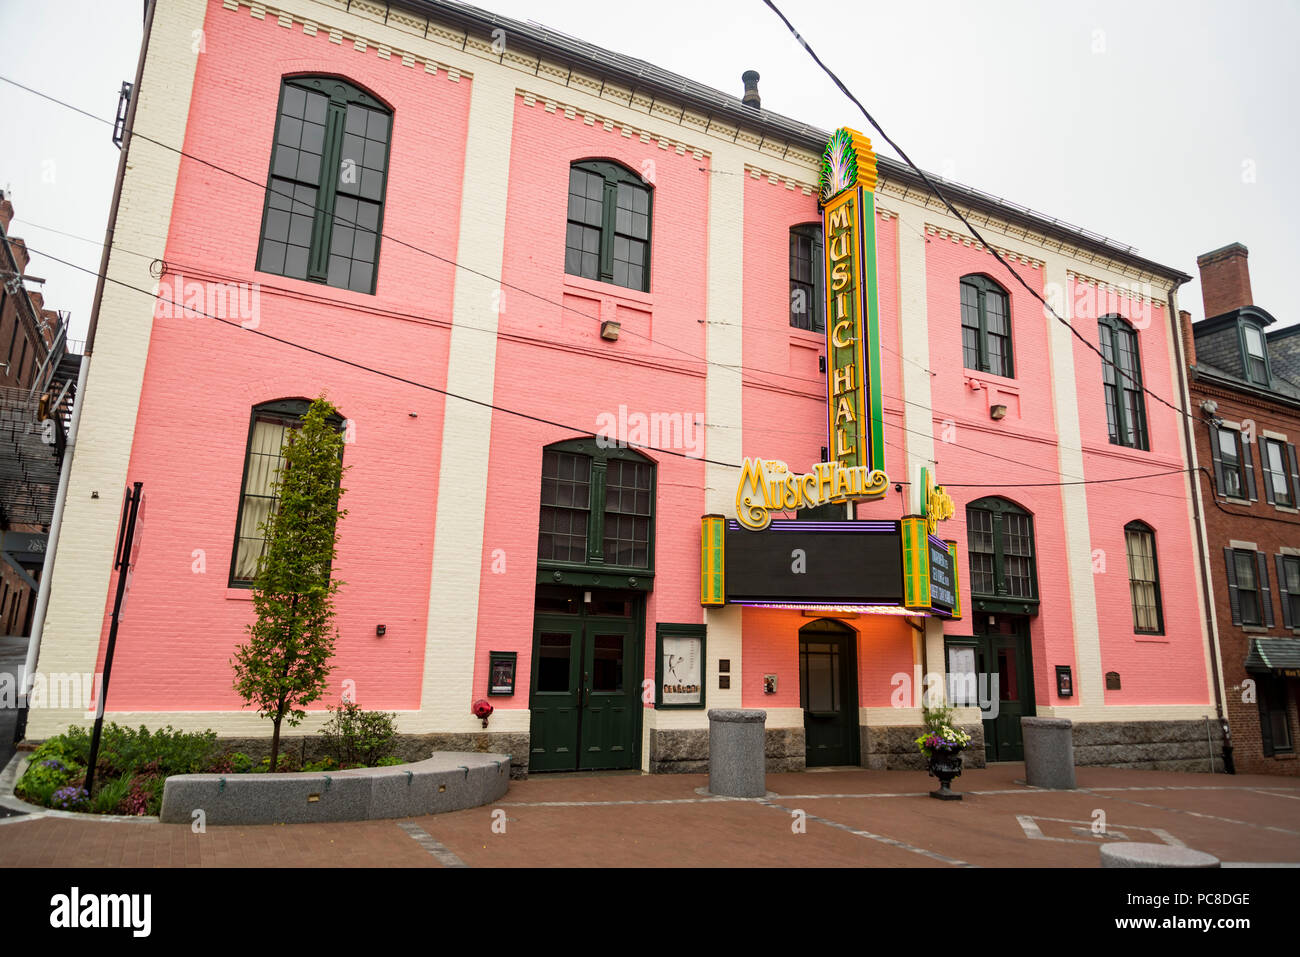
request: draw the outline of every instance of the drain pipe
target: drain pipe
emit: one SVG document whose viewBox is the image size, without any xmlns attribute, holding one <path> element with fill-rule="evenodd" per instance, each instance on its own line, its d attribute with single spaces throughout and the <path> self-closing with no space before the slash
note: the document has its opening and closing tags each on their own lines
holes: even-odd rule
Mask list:
<svg viewBox="0 0 1300 957">
<path fill-rule="evenodd" d="M 1178 281 L 1171 287 L 1167 298 L 1179 375 L 1181 415 L 1189 469 L 1188 478 L 1191 488 L 1190 498 L 1197 541 L 1201 583 L 1204 600 L 1206 625 L 1212 669 L 1212 684 L 1214 691 L 1216 711 L 1223 735 L 1222 764 L 1225 773 L 1235 774 L 1229 725 L 1225 715 L 1219 658 L 1217 623 L 1214 616 L 1212 589 L 1208 574 L 1208 556 L 1200 497 L 1201 469 L 1191 471 L 1196 455 L 1196 448 L 1191 428 L 1189 377 L 1187 358 L 1183 352 L 1182 323 L 1177 304 L 1176 291 L 1183 281 Z M 1210 771 L 1213 772 L 1214 757 L 1211 739 L 1209 751 Z M 1207 715 L 1207 738 L 1211 736 Z"/>
<path fill-rule="evenodd" d="M 22 741 L 25 735 L 30 693 L 33 687 L 52 583 L 54 562 L 63 516 L 89 365 L 92 358 L 99 316 L 113 244 L 113 236 L 121 200 L 136 112 L 151 35 L 156 0 L 146 0 L 143 32 L 112 197 L 84 353 L 79 370 L 74 403 L 44 559 L 23 673 L 20 682 L 19 709 L 15 731 L 15 742 Z"/>
<path fill-rule="evenodd" d="M 14 741 L 21 741 L 25 735 L 30 693 L 34 684 L 39 652 L 52 584 L 54 560 L 58 545 L 83 404 L 85 385 L 91 356 L 83 355 L 78 374 L 74 403 L 61 467 L 52 517 L 33 617 L 25 663 L 20 681 L 21 691 Z"/>
</svg>

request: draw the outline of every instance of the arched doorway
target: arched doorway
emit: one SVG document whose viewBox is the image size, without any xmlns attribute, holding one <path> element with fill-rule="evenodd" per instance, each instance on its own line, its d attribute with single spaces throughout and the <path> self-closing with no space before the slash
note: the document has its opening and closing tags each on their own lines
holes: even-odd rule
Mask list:
<svg viewBox="0 0 1300 957">
<path fill-rule="evenodd" d="M 806 767 L 855 765 L 859 763 L 859 719 L 856 652 L 856 633 L 842 622 L 832 619 L 818 619 L 802 627 L 799 632 L 800 703 L 804 713 Z"/>
</svg>

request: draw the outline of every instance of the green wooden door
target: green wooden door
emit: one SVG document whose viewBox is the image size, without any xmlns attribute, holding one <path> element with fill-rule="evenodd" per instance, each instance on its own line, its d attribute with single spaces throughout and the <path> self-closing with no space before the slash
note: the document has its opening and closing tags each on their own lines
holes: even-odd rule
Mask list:
<svg viewBox="0 0 1300 957">
<path fill-rule="evenodd" d="M 537 615 L 535 621 L 532 678 L 530 696 L 530 771 L 619 769 L 635 767 L 640 729 L 640 614 L 629 617 L 593 617 L 584 613 L 576 615 Z"/>
<path fill-rule="evenodd" d="M 854 634 L 836 622 L 820 621 L 801 629 L 799 642 L 800 662 L 800 699 L 803 710 L 806 747 L 806 765 L 810 767 L 852 765 L 858 762 L 858 739 L 859 731 Z"/>
<path fill-rule="evenodd" d="M 636 655 L 635 628 L 632 620 L 589 618 L 585 620 L 583 661 L 579 767 L 583 769 L 632 768 L 636 741 L 636 719 L 639 714 L 639 687 L 632 672 Z"/>
<path fill-rule="evenodd" d="M 580 618 L 538 615 L 535 622 L 530 703 L 531 717 L 529 770 L 576 770 L 578 766 L 581 695 L 581 668 L 583 656 L 583 624 Z"/>
<path fill-rule="evenodd" d="M 991 699 L 996 688 L 996 715 L 984 719 L 986 761 L 1022 761 L 1024 757 L 1021 717 L 1035 715 L 1031 653 L 1023 620 L 1015 619 L 1006 630 L 998 633 L 977 635 L 977 670 L 980 675 L 987 675 L 988 687 L 987 697 Z"/>
</svg>

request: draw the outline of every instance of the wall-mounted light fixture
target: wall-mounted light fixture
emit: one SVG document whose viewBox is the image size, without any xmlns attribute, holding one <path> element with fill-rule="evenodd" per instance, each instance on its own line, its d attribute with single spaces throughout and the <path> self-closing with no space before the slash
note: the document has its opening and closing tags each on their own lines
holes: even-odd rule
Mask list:
<svg viewBox="0 0 1300 957">
<path fill-rule="evenodd" d="M 620 338 L 621 324 L 613 321 L 604 321 L 601 325 L 601 338 L 610 341 L 616 341 Z"/>
<path fill-rule="evenodd" d="M 1007 406 L 1004 404 L 995 404 L 990 407 L 989 413 L 992 420 L 999 421 L 1004 419 L 1007 413 Z"/>
<path fill-rule="evenodd" d="M 381 637 L 385 636 L 386 632 L 386 625 L 382 624 L 378 624 L 376 627 L 376 636 Z"/>
</svg>

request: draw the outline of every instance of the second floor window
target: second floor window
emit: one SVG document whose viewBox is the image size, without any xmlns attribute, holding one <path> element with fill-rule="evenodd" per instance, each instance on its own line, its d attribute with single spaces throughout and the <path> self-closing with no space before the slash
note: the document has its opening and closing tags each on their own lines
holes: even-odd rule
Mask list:
<svg viewBox="0 0 1300 957">
<path fill-rule="evenodd" d="M 1251 450 L 1251 443 L 1243 440 L 1240 432 L 1232 428 L 1218 427 L 1210 423 L 1211 454 L 1218 493 L 1226 497 L 1253 501 L 1257 499 Z"/>
<path fill-rule="evenodd" d="M 584 161 L 572 165 L 570 172 L 565 259 L 565 273 L 641 291 L 649 291 L 650 269 L 651 191 L 642 178 L 624 167 L 608 161 Z"/>
<path fill-rule="evenodd" d="M 539 525 L 538 560 L 541 565 L 562 564 L 653 570 L 654 463 L 632 449 L 604 448 L 591 439 L 561 442 L 543 450 Z"/>
<path fill-rule="evenodd" d="M 1295 447 L 1277 439 L 1262 437 L 1260 441 L 1262 478 L 1265 491 L 1266 500 L 1271 504 L 1294 508 L 1296 502 L 1296 458 Z"/>
<path fill-rule="evenodd" d="M 374 293 L 385 192 L 392 115 L 378 100 L 353 85 L 332 77 L 287 77 L 283 82 L 275 133 L 257 270 L 365 293 Z"/>
<path fill-rule="evenodd" d="M 1140 359 L 1137 333 L 1127 321 L 1117 316 L 1107 316 L 1099 320 L 1100 347 L 1104 358 L 1102 365 L 1108 431 L 1110 443 L 1144 450 L 1148 449 Z"/>
<path fill-rule="evenodd" d="M 825 331 L 825 321 L 824 294 L 822 284 L 823 268 L 823 251 L 822 228 L 821 224 L 806 224 L 791 227 L 789 241 L 790 297 L 790 326 L 821 333 Z"/>
<path fill-rule="evenodd" d="M 1224 549 L 1226 578 L 1228 585 L 1232 622 L 1238 625 L 1261 626 L 1271 628 L 1274 623 L 1267 565 L 1264 555 L 1256 551 L 1229 547 Z"/>
<path fill-rule="evenodd" d="M 1031 516 L 1020 507 L 1001 499 L 980 499 L 967 507 L 968 551 L 972 594 L 1004 599 L 1022 599 L 1037 600 L 1033 521 Z"/>
<path fill-rule="evenodd" d="M 1135 633 L 1163 634 L 1162 614 L 1154 532 L 1142 522 L 1132 522 L 1125 526 L 1126 548 Z"/>
<path fill-rule="evenodd" d="M 1286 555 L 1275 555 L 1279 594 L 1283 615 L 1283 625 L 1288 628 L 1300 628 L 1300 556 Z"/>
<path fill-rule="evenodd" d="M 1010 320 L 1009 300 L 1004 288 L 984 276 L 974 275 L 963 277 L 960 284 L 963 361 L 965 368 L 1006 377 L 1014 377 Z"/>
</svg>

